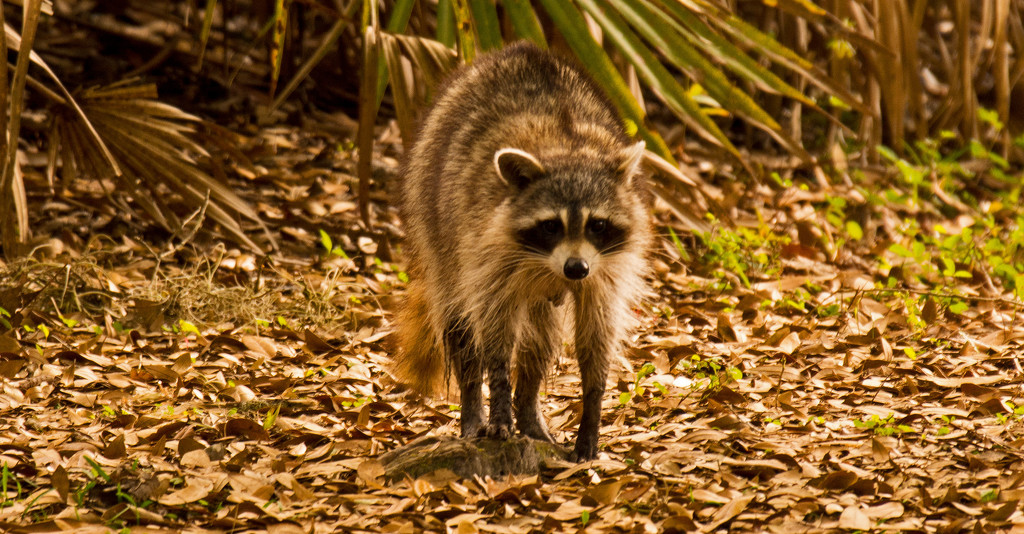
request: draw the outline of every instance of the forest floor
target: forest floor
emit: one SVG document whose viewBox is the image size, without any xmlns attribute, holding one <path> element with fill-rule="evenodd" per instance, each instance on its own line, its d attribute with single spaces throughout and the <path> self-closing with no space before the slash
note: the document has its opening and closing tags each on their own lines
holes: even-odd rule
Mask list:
<svg viewBox="0 0 1024 534">
<path fill-rule="evenodd" d="M 655 207 L 658 231 L 665 236 L 654 255 L 653 299 L 637 311 L 640 327 L 607 387 L 599 459 L 586 463 L 550 462 L 539 475 L 462 479 L 442 471 L 414 480 L 385 481 L 378 456 L 426 434 L 457 434 L 458 400 L 414 398 L 387 375 L 392 315 L 406 287 L 400 240 L 401 227 L 384 191 L 375 191 L 373 207 L 380 232 L 367 232 L 358 222 L 351 146 L 338 146 L 331 134 L 275 128 L 241 138 L 232 186 L 256 207 L 270 230 L 251 229 L 255 240 L 274 238 L 281 249 L 265 258 L 199 233 L 184 238 L 143 231 L 137 219 L 109 207 L 100 185 L 83 181 L 54 196 L 39 167 L 27 172 L 35 235 L 45 239 L 30 259 L 0 264 L 0 529 L 16 532 L 85 531 L 460 532 L 846 531 L 983 532 L 1024 527 L 1024 371 L 1021 366 L 1024 235 L 1019 195 L 1023 175 L 980 147 L 957 152 L 952 139 L 916 147 L 912 156 L 875 166 L 837 165 L 827 179 L 805 179 L 781 165 L 775 179 L 745 185 L 727 177 L 720 165 L 694 166 L 701 193 L 720 215 L 704 233 L 682 225 L 663 201 Z M 562 357 L 547 383 L 541 404 L 558 441 L 572 444 L 579 416 L 579 378 L 571 358 Z M 397 164 L 390 148 L 375 169 L 379 181 L 393 184 Z"/>
</svg>

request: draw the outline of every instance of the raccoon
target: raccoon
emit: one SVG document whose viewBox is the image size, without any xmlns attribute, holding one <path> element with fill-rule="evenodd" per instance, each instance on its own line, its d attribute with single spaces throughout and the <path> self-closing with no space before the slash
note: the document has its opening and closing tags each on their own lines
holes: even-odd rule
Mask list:
<svg viewBox="0 0 1024 534">
<path fill-rule="evenodd" d="M 582 382 L 582 416 L 572 459 L 583 460 L 596 457 L 603 394 L 610 365 L 629 332 L 633 308 L 646 289 L 647 252 L 651 241 L 646 177 L 640 172 L 645 143 L 630 141 L 612 105 L 593 81 L 574 65 L 533 45 L 520 43 L 483 57 L 452 75 L 439 91 L 406 162 L 399 209 L 405 226 L 410 279 L 406 301 L 397 318 L 398 342 L 397 375 L 423 391 L 437 391 L 443 384 L 445 370 L 455 375 L 461 397 L 461 435 L 506 439 L 514 435 L 513 424 L 525 436 L 553 442 L 539 408 L 539 389 L 562 346 L 566 324 L 571 322 L 572 348 L 579 365 Z M 481 390 L 485 374 L 489 385 L 489 412 L 486 424 Z"/>
</svg>

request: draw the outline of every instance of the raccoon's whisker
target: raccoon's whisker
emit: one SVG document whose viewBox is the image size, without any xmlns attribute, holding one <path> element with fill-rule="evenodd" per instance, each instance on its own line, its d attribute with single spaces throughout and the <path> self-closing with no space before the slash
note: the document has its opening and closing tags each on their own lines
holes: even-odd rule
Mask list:
<svg viewBox="0 0 1024 534">
<path fill-rule="evenodd" d="M 547 253 L 541 250 L 527 247 L 520 251 L 521 254 L 528 255 L 540 258 L 545 258 L 549 255 Z"/>
<path fill-rule="evenodd" d="M 531 266 L 547 266 L 548 256 L 533 252 L 515 251 L 504 255 L 501 270 L 502 274 L 509 274 L 514 271 L 521 268 Z"/>
<path fill-rule="evenodd" d="M 624 243 L 614 243 L 598 251 L 598 254 L 606 256 L 611 256 L 625 253 L 632 251 L 627 250 Z"/>
</svg>

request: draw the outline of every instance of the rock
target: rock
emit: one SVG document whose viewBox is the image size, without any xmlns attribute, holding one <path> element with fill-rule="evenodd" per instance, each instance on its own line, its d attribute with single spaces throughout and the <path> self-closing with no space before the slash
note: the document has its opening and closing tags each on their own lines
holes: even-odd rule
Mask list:
<svg viewBox="0 0 1024 534">
<path fill-rule="evenodd" d="M 448 469 L 460 477 L 469 478 L 475 475 L 496 477 L 512 474 L 538 474 L 547 459 L 565 460 L 569 453 L 559 445 L 526 437 L 517 437 L 507 440 L 497 440 L 486 438 L 461 439 L 451 436 L 426 436 L 381 456 L 379 461 L 385 468 L 384 478 L 393 481 L 407 477 L 416 478 L 441 469 Z"/>
</svg>

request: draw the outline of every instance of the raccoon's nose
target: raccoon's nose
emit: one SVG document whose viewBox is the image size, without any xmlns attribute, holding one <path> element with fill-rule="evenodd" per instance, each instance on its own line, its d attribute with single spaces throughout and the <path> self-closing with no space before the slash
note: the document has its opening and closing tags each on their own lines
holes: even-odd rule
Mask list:
<svg viewBox="0 0 1024 534">
<path fill-rule="evenodd" d="M 572 257 L 565 262 L 563 270 L 565 276 L 571 280 L 581 280 L 587 276 L 589 272 L 589 265 L 584 259 L 580 258 Z"/>
</svg>

